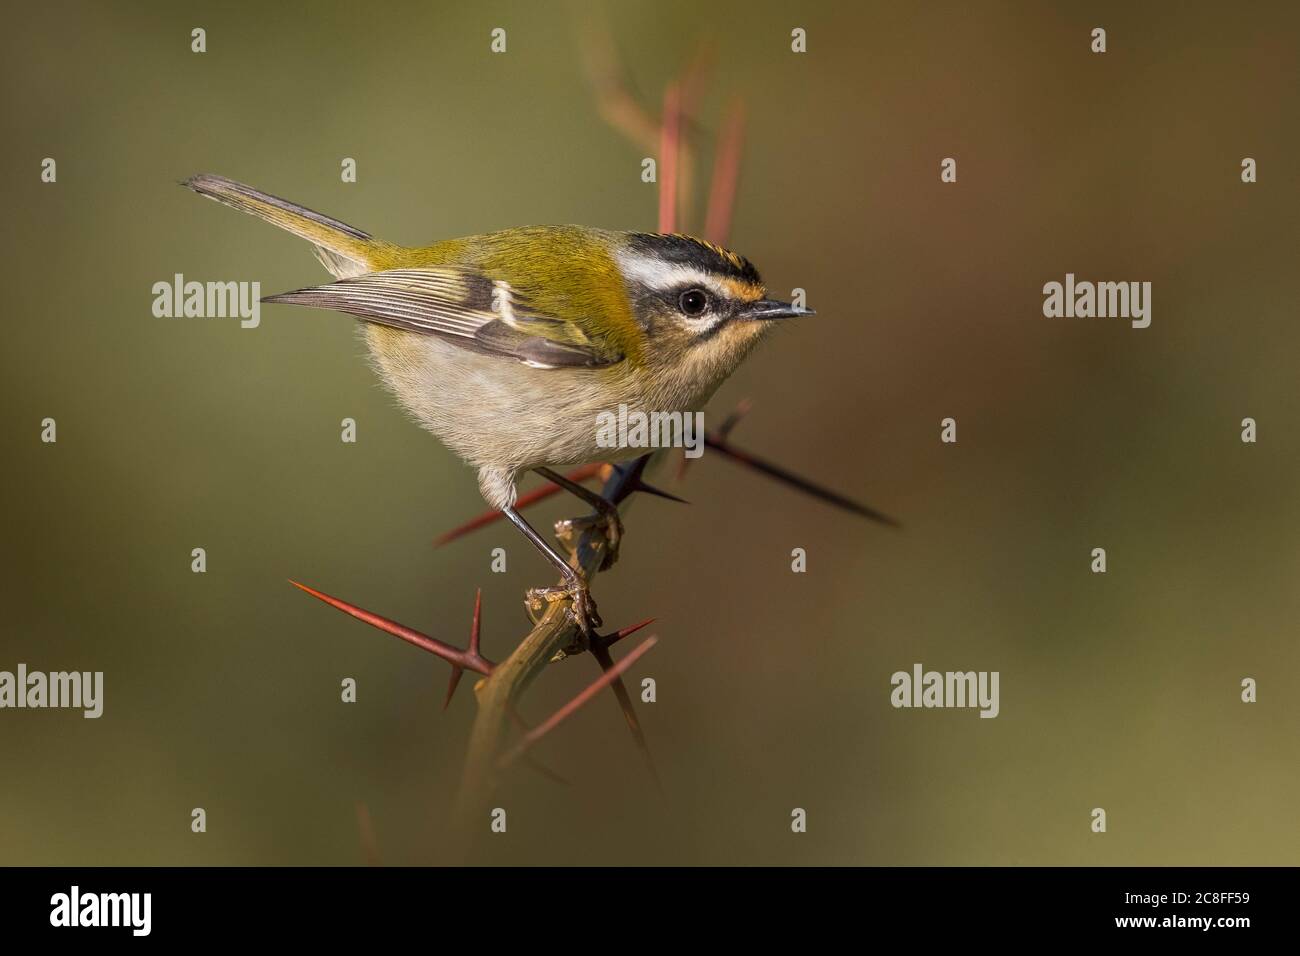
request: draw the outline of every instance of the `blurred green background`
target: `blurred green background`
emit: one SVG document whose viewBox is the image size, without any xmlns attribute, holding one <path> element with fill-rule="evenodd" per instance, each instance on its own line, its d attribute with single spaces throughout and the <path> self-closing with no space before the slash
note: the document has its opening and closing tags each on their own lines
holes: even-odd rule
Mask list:
<svg viewBox="0 0 1300 956">
<path fill-rule="evenodd" d="M 726 102 L 743 95 L 750 121 L 731 245 L 757 262 L 774 292 L 805 287 L 818 318 L 791 324 L 746 363 L 708 410 L 714 424 L 742 397 L 756 403 L 736 441 L 902 518 L 901 533 L 848 517 L 707 454 L 679 487 L 690 507 L 646 498 L 630 511 L 622 562 L 595 587 L 607 623 L 656 617 L 661 642 L 631 675 L 657 679 L 659 702 L 640 708 L 667 790 L 656 795 L 610 695 L 601 696 L 536 750 L 567 786 L 520 768 L 499 791 L 510 832 L 480 840 L 476 861 L 539 863 L 1070 864 L 1294 864 L 1300 861 L 1297 406 L 1297 13 L 1294 4 L 886 4 L 611 3 L 606 16 L 636 90 L 650 104 L 710 38 L 717 60 L 696 124 L 705 169 Z M 5 307 L 0 668 L 104 670 L 106 712 L 0 711 L 0 864 L 349 864 L 364 860 L 356 805 L 367 806 L 383 863 L 439 863 L 474 706 L 466 690 L 441 714 L 446 665 L 295 592 L 291 576 L 458 644 L 466 639 L 475 586 L 485 589 L 484 652 L 501 659 L 526 630 L 521 593 L 552 576 L 510 529 L 498 526 L 438 550 L 431 539 L 484 508 L 471 472 L 396 409 L 367 367 L 351 319 L 267 306 L 255 332 L 232 320 L 154 319 L 151 284 L 172 278 L 261 281 L 264 295 L 324 280 L 305 243 L 176 186 L 193 172 L 220 172 L 408 245 L 535 222 L 654 228 L 656 188 L 639 180 L 643 153 L 600 119 L 582 63 L 586 4 L 48 4 L 11 10 L 3 32 Z M 1001 671 L 1001 715 L 891 709 L 889 675 L 912 666 Z M 1042 317 L 1042 285 L 1069 272 L 1082 279 L 1152 281 L 1153 323 Z M 524 701 L 536 721 L 596 675 L 585 656 L 554 667 Z M 546 522 L 578 511 L 558 499 L 536 514 Z M 958 183 L 940 184 L 939 160 L 958 158 Z M 1089 573 L 1091 548 L 1108 549 L 1109 573 Z M 1092 27 L 1107 28 L 1109 53 L 1088 52 Z M 509 574 L 488 571 L 495 546 L 509 549 Z M 957 418 L 959 443 L 940 444 L 939 421 Z M 507 28 L 508 53 L 489 53 L 489 30 Z M 808 833 L 790 834 L 791 807 L 809 811 Z M 1259 680 L 1258 704 L 1238 700 L 1244 676 Z M 1259 161 L 1259 183 L 1240 183 L 1243 156 Z M 342 417 L 358 420 L 358 444 L 339 442 Z M 791 548 L 808 549 L 808 573 L 790 573 Z M 359 702 L 339 702 L 341 678 L 358 680 Z M 191 548 L 207 548 L 208 573 L 190 573 Z M 808 30 L 808 54 L 789 52 L 794 26 Z M 1244 416 L 1259 421 L 1259 443 L 1239 441 Z M 190 808 L 207 810 L 208 833 L 190 833 Z M 358 183 L 340 183 L 341 158 L 357 159 Z M 58 420 L 58 444 L 40 443 L 43 417 Z M 57 159 L 58 184 L 39 182 L 45 156 Z M 1105 836 L 1088 829 L 1096 806 L 1109 812 Z M 207 29 L 207 53 L 189 51 L 194 26 Z"/>
</svg>

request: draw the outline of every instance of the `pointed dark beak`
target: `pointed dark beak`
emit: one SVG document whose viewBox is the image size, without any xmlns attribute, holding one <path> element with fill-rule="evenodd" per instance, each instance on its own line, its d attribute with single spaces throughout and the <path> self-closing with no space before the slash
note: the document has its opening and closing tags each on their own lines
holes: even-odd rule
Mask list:
<svg viewBox="0 0 1300 956">
<path fill-rule="evenodd" d="M 789 303 L 765 299 L 753 302 L 745 306 L 741 314 L 745 319 L 762 320 L 783 319 L 816 314 L 812 309 L 798 308 Z"/>
</svg>

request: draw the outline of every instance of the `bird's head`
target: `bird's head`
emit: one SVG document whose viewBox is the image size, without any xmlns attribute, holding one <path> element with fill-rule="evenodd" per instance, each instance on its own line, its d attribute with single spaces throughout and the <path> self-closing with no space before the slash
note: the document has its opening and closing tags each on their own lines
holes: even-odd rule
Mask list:
<svg viewBox="0 0 1300 956">
<path fill-rule="evenodd" d="M 643 361 L 650 367 L 676 367 L 681 375 L 700 380 L 710 391 L 733 371 L 753 347 L 779 320 L 814 313 L 767 297 L 767 290 L 756 268 L 744 257 L 704 240 L 677 234 L 628 233 L 613 256 L 626 288 L 633 318 L 644 335 Z"/>
</svg>

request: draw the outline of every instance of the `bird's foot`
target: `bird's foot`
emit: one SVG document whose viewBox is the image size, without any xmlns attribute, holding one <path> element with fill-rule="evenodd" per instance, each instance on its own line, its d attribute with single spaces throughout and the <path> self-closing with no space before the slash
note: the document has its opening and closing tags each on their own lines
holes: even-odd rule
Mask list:
<svg viewBox="0 0 1300 956">
<path fill-rule="evenodd" d="M 526 605 L 530 616 L 535 624 L 540 621 L 551 604 L 568 601 L 576 629 L 575 639 L 556 655 L 557 660 L 569 655 L 583 652 L 589 649 L 591 641 L 603 623 L 588 586 L 576 577 L 562 585 L 530 589 L 527 593 Z"/>
</svg>

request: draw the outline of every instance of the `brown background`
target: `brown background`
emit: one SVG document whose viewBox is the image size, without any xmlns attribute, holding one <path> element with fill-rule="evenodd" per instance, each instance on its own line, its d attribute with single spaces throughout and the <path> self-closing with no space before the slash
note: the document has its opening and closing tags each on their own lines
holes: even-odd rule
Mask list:
<svg viewBox="0 0 1300 956">
<path fill-rule="evenodd" d="M 482 841 L 480 860 L 543 863 L 1206 864 L 1297 863 L 1300 484 L 1296 480 L 1297 16 L 1293 4 L 842 4 L 614 3 L 608 16 L 638 89 L 654 99 L 706 36 L 718 43 L 718 65 L 699 119 L 705 160 L 727 96 L 743 93 L 751 120 L 732 245 L 758 263 L 775 292 L 804 286 L 819 317 L 793 324 L 742 367 L 709 409 L 714 423 L 743 396 L 756 403 L 737 440 L 903 518 L 897 534 L 842 515 L 705 454 L 681 489 L 690 507 L 645 499 L 630 512 L 623 561 L 596 589 L 611 624 L 655 615 L 661 643 L 633 673 L 657 678 L 660 702 L 641 710 L 669 795 L 656 797 L 610 698 L 600 698 L 537 751 L 569 787 L 521 769 L 506 781 L 510 833 Z M 304 244 L 175 186 L 200 170 L 238 178 L 407 244 L 541 221 L 652 228 L 657 204 L 634 148 L 599 119 L 582 69 L 572 8 L 553 4 L 257 5 L 235 8 L 52 3 L 13 11 L 3 31 L 6 335 L 0 367 L 2 668 L 104 670 L 106 714 L 96 722 L 69 712 L 0 711 L 0 863 L 358 863 L 357 803 L 369 806 L 384 863 L 436 862 L 473 710 L 468 692 L 440 715 L 446 665 L 296 593 L 293 576 L 457 643 L 465 640 L 475 586 L 485 588 L 485 652 L 500 658 L 523 632 L 522 590 L 550 580 L 544 565 L 504 527 L 435 551 L 432 537 L 482 509 L 471 473 L 397 411 L 365 365 L 349 319 L 267 307 L 255 332 L 228 321 L 154 319 L 151 284 L 172 278 L 260 280 L 265 295 L 323 279 Z M 930 668 L 1000 670 L 1002 715 L 891 709 L 889 675 L 918 661 Z M 1069 271 L 1083 279 L 1152 281 L 1153 324 L 1043 318 L 1041 287 Z M 525 705 L 540 718 L 596 673 L 583 658 L 547 673 Z M 489 574 L 489 552 L 507 546 L 510 573 Z M 1108 548 L 1110 573 L 1089 573 L 1089 550 Z M 492 27 L 508 28 L 509 53 L 487 52 Z M 959 444 L 940 445 L 938 422 L 958 419 Z M 1109 53 L 1089 53 L 1089 30 L 1108 28 Z M 1239 703 L 1242 677 L 1259 680 L 1259 704 Z M 942 157 L 958 158 L 958 184 L 938 182 Z M 808 834 L 788 832 L 793 806 L 809 810 Z M 356 446 L 338 441 L 344 415 L 360 422 Z M 789 52 L 791 27 L 808 29 L 808 54 Z M 340 704 L 339 681 L 357 678 L 360 702 Z M 38 181 L 42 157 L 58 159 L 58 184 Z M 1241 157 L 1259 161 L 1259 183 L 1240 183 Z M 359 182 L 339 182 L 341 157 L 358 159 Z M 1242 417 L 1258 419 L 1259 443 L 1239 442 Z M 207 548 L 209 572 L 190 573 L 190 548 Z M 189 52 L 191 27 L 207 28 L 208 53 Z M 58 444 L 38 441 L 43 417 L 58 419 Z M 789 572 L 794 546 L 809 551 L 808 574 Z M 193 806 L 207 808 L 208 833 L 189 832 Z M 1109 811 L 1108 834 L 1088 830 L 1095 806 Z"/>
</svg>

